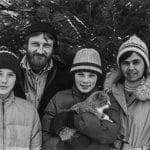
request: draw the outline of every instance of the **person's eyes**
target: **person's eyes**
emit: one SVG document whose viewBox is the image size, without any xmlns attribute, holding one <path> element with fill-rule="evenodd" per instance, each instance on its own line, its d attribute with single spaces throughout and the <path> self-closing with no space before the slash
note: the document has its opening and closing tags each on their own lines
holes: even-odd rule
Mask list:
<svg viewBox="0 0 150 150">
<path fill-rule="evenodd" d="M 49 44 L 44 44 L 44 48 L 49 48 L 53 46 Z"/>
<path fill-rule="evenodd" d="M 40 46 L 39 45 L 39 43 L 34 42 L 30 44 L 33 46 L 36 47 Z"/>
<path fill-rule="evenodd" d="M 89 77 L 95 77 L 97 75 L 95 74 L 90 74 Z"/>
<path fill-rule="evenodd" d="M 8 73 L 9 78 L 10 77 L 14 77 L 16 75 L 13 73 Z"/>
<path fill-rule="evenodd" d="M 128 66 L 130 63 L 127 61 L 123 61 L 121 64 L 125 66 Z"/>
<path fill-rule="evenodd" d="M 83 76 L 85 74 L 80 73 L 76 74 L 79 76 Z"/>
<path fill-rule="evenodd" d="M 140 60 L 135 60 L 134 59 L 133 64 L 136 65 L 140 64 Z"/>
<path fill-rule="evenodd" d="M 83 77 L 85 75 L 82 73 L 77 73 L 77 76 Z"/>
</svg>

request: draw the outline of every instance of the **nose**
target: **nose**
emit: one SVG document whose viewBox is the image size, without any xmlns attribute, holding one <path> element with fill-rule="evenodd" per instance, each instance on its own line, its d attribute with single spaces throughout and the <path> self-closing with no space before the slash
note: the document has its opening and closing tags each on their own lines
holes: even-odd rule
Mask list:
<svg viewBox="0 0 150 150">
<path fill-rule="evenodd" d="M 134 69 L 134 67 L 133 63 L 130 63 L 128 67 L 129 71 L 130 70 Z"/>
<path fill-rule="evenodd" d="M 40 45 L 38 49 L 37 48 L 37 53 L 42 54 L 44 53 L 43 49 L 43 45 Z"/>
<path fill-rule="evenodd" d="M 7 76 L 5 75 L 4 74 L 1 78 L 1 82 L 4 84 L 8 83 L 7 82 Z"/>
<path fill-rule="evenodd" d="M 85 83 L 88 83 L 89 81 L 88 75 L 87 77 L 86 75 L 83 79 L 84 84 Z"/>
</svg>

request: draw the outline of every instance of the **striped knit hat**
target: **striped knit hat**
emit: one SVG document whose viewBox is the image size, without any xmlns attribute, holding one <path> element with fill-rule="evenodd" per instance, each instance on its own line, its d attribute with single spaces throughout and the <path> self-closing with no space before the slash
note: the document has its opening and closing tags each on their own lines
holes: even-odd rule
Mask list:
<svg viewBox="0 0 150 150">
<path fill-rule="evenodd" d="M 76 54 L 74 58 L 72 66 L 70 71 L 73 72 L 80 70 L 87 70 L 96 72 L 102 74 L 101 63 L 101 59 L 99 54 L 95 49 L 89 48 L 86 48 L 79 50 Z"/>
<path fill-rule="evenodd" d="M 145 61 L 147 65 L 148 68 L 149 66 L 149 62 L 148 49 L 146 45 L 140 38 L 135 35 L 132 36 L 128 39 L 130 40 L 128 40 L 121 45 L 119 49 L 119 51 L 117 57 L 117 63 L 119 66 L 119 61 L 121 56 L 125 53 L 129 51 L 131 51 L 136 52 L 142 56 Z"/>
</svg>

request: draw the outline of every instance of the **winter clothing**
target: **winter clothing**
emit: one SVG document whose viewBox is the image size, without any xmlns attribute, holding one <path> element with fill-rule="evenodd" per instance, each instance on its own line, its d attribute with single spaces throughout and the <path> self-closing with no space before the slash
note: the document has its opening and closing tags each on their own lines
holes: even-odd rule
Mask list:
<svg viewBox="0 0 150 150">
<path fill-rule="evenodd" d="M 46 107 L 50 100 L 58 91 L 69 88 L 72 86 L 72 83 L 70 75 L 68 70 L 66 66 L 59 62 L 58 60 L 54 59 L 53 60 L 53 66 L 48 72 L 47 70 L 47 75 L 45 83 L 45 87 L 42 88 L 44 88 L 43 93 L 41 97 L 41 100 L 39 104 L 38 110 L 40 117 L 41 118 L 42 118 L 45 107 Z M 16 91 L 16 95 L 20 94 L 21 97 L 25 97 L 25 82 L 27 82 L 26 79 L 27 70 L 24 68 L 22 68 L 22 80 L 23 82 L 22 87 L 24 87 L 22 90 L 23 91 L 17 92 L 17 89 Z"/>
<path fill-rule="evenodd" d="M 15 95 L 19 96 L 17 97 L 21 97 L 24 98 L 25 97 L 22 88 L 23 90 L 22 83 L 21 74 L 21 70 L 19 64 L 19 60 L 18 58 L 13 52 L 9 51 L 9 49 L 6 50 L 6 47 L 2 46 L 4 47 L 1 47 L 0 56 L 0 68 L 10 69 L 10 70 L 14 71 L 14 72 L 16 75 L 16 79 L 17 79 L 15 83 L 14 91 Z"/>
<path fill-rule="evenodd" d="M 76 54 L 74 58 L 73 63 L 71 68 L 71 72 L 74 72 L 80 70 L 88 70 L 96 72 L 101 74 L 102 73 L 101 64 L 101 59 L 99 53 L 94 49 L 89 48 L 86 48 L 79 50 Z"/>
<path fill-rule="evenodd" d="M 44 69 L 40 71 L 43 73 L 36 74 L 32 71 L 31 66 L 30 66 L 28 61 L 27 60 L 26 56 L 22 59 L 21 64 L 22 67 L 25 71 L 25 75 L 26 73 L 25 80 L 25 89 L 26 99 L 28 100 L 37 108 L 39 107 L 39 103 L 40 103 L 43 92 L 44 92 L 44 88 L 46 84 L 46 80 L 48 73 L 52 68 L 53 67 L 53 63 L 52 59 L 51 61 L 47 66 L 43 68 Z"/>
<path fill-rule="evenodd" d="M 4 101 L 0 100 L 0 112 L 1 110 L 0 117 L 0 149 L 3 150 L 9 149 L 10 150 L 40 150 L 41 148 L 42 137 L 41 132 L 41 126 L 38 114 L 35 108 L 30 103 L 25 100 L 15 96 L 12 92 L 9 97 Z"/>
<path fill-rule="evenodd" d="M 17 79 L 19 78 L 20 80 L 20 72 L 21 74 L 19 63 L 18 57 L 12 52 L 10 51 L 3 50 L 1 51 L 0 52 L 0 69 L 3 68 L 9 69 L 13 71 L 14 71 L 15 75 L 16 73 Z"/>
<path fill-rule="evenodd" d="M 147 65 L 148 68 L 149 66 L 149 62 L 148 49 L 146 45 L 140 38 L 135 35 L 132 36 L 128 39 L 130 40 L 128 40 L 121 45 L 119 49 L 119 51 L 117 57 L 117 63 L 119 66 L 119 61 L 121 56 L 125 53 L 129 51 L 137 52 L 138 54 L 142 56 L 145 61 Z"/>
<path fill-rule="evenodd" d="M 150 123 L 150 98 L 149 94 L 150 88 L 150 82 L 149 75 L 147 79 L 145 79 L 141 80 L 141 83 L 135 92 L 131 93 L 127 91 L 125 91 L 124 86 L 125 86 L 123 81 L 119 80 L 117 80 L 111 81 L 109 82 L 114 84 L 108 86 L 113 88 L 111 90 L 113 94 L 114 99 L 116 99 L 121 107 L 122 109 L 121 115 L 120 113 L 122 127 L 121 132 L 124 138 L 122 140 L 124 141 L 122 150 L 128 150 L 129 147 L 132 150 L 134 150 L 134 148 L 141 148 L 141 150 L 146 150 L 150 148 L 150 129 L 149 131 L 150 126 L 149 121 Z M 114 71 L 111 76 L 109 76 L 112 80 L 116 76 Z"/>
<path fill-rule="evenodd" d="M 141 84 L 144 80 L 144 78 L 141 79 L 135 82 L 132 82 L 125 80 L 124 87 L 125 91 L 129 92 L 132 93 L 130 92 L 135 92 L 137 89 Z"/>
<path fill-rule="evenodd" d="M 26 34 L 27 37 L 33 34 L 41 32 L 42 33 L 47 33 L 51 35 L 52 36 L 51 39 L 53 39 L 55 41 L 54 44 L 55 49 L 57 46 L 57 40 L 56 31 L 51 24 L 50 24 L 46 22 L 41 22 L 35 21 L 37 22 L 33 22 L 27 29 Z"/>
<path fill-rule="evenodd" d="M 120 125 L 119 110 L 119 106 L 115 101 L 111 101 L 111 106 L 106 112 L 110 117 L 113 121 L 114 122 L 110 122 L 106 120 L 99 120 L 96 116 L 92 114 L 87 112 L 76 114 L 74 116 L 74 124 L 75 128 L 79 131 L 78 136 L 73 138 L 70 142 L 65 142 L 61 141 L 59 136 L 54 133 L 52 122 L 55 115 L 60 113 L 67 109 L 72 108 L 70 107 L 77 103 L 83 101 L 88 97 L 83 95 L 75 88 L 71 89 L 73 90 L 68 90 L 59 92 L 51 99 L 45 111 L 45 113 L 42 120 L 43 140 L 43 150 L 55 150 L 53 149 L 60 150 L 66 150 L 67 148 L 73 150 L 110 150 L 111 144 L 116 140 L 119 130 Z M 72 143 L 70 144 L 67 143 Z"/>
</svg>

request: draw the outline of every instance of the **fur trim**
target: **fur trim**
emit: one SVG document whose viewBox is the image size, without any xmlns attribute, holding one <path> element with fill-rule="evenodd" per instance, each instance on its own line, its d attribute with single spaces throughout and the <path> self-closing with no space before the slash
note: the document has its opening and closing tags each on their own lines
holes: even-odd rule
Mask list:
<svg viewBox="0 0 150 150">
<path fill-rule="evenodd" d="M 118 82 L 121 77 L 121 73 L 119 69 L 112 69 L 111 71 L 107 73 L 105 78 L 104 85 L 104 91 L 106 92 L 110 92 L 112 88 L 112 85 Z"/>
<path fill-rule="evenodd" d="M 150 75 L 149 71 L 150 72 L 148 69 L 149 72 L 147 73 L 148 75 L 147 77 L 141 84 L 137 89 L 135 93 L 135 94 L 137 98 L 138 99 L 142 101 L 147 101 L 145 100 L 150 99 Z M 118 82 L 121 77 L 121 71 L 120 73 L 119 69 L 113 69 L 112 71 L 107 73 L 106 76 L 104 83 L 104 91 L 106 92 L 110 92 L 112 88 L 112 85 Z"/>
<path fill-rule="evenodd" d="M 150 75 L 148 75 L 147 79 L 145 79 L 137 89 L 135 93 L 137 98 L 142 101 L 146 101 L 146 100 L 150 99 Z"/>
</svg>

